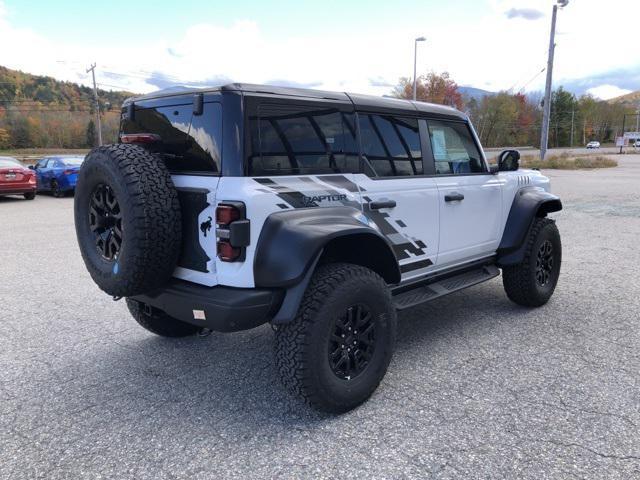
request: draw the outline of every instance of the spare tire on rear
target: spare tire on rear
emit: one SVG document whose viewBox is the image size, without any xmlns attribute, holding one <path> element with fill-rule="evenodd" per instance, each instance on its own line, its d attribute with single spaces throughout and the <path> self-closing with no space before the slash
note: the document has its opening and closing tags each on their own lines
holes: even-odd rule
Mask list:
<svg viewBox="0 0 640 480">
<path fill-rule="evenodd" d="M 116 144 L 95 148 L 87 155 L 79 174 L 74 203 L 76 234 L 84 262 L 95 283 L 104 291 L 112 296 L 125 297 L 145 293 L 159 287 L 170 279 L 178 260 L 181 242 L 181 216 L 178 196 L 167 168 L 162 160 L 139 146 L 127 144 Z"/>
</svg>

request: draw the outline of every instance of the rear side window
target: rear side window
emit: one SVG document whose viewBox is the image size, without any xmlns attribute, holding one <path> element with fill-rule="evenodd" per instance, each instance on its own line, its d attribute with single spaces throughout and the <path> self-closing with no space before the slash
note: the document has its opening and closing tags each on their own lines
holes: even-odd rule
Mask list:
<svg viewBox="0 0 640 480">
<path fill-rule="evenodd" d="M 193 104 L 181 105 L 153 108 L 144 108 L 136 109 L 134 121 L 130 121 L 123 116 L 121 133 L 152 133 L 161 136 L 161 143 L 152 147 L 161 153 L 169 170 L 175 172 L 202 172 L 219 174 L 221 169 L 221 149 L 222 127 L 221 104 L 215 103 L 204 103 L 203 115 L 193 115 Z"/>
<path fill-rule="evenodd" d="M 485 168 L 479 151 L 466 124 L 459 122 L 428 120 L 428 128 L 435 162 L 436 174 L 443 175 L 479 173 L 485 172 Z"/>
<path fill-rule="evenodd" d="M 342 112 L 337 109 L 299 105 L 285 105 L 263 104 L 258 110 L 258 115 L 249 117 L 249 127 L 251 139 L 251 151 L 248 158 L 248 172 L 250 176 L 342 173 L 358 172 L 359 160 L 353 114 Z"/>
<path fill-rule="evenodd" d="M 421 175 L 423 171 L 422 156 L 418 124 L 418 120 L 413 118 L 362 113 L 358 113 L 363 153 L 377 176 L 384 177 Z"/>
</svg>

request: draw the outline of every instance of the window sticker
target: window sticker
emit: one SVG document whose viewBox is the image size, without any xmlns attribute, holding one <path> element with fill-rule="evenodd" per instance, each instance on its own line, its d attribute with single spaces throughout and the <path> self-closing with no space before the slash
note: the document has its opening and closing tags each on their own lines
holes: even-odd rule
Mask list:
<svg viewBox="0 0 640 480">
<path fill-rule="evenodd" d="M 447 152 L 445 134 L 444 130 L 432 130 L 431 134 L 432 142 L 433 153 L 435 161 L 447 161 Z"/>
</svg>

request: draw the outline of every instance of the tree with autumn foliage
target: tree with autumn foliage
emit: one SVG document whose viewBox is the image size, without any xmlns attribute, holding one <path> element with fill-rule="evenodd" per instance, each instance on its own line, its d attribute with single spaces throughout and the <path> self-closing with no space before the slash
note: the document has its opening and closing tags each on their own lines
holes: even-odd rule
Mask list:
<svg viewBox="0 0 640 480">
<path fill-rule="evenodd" d="M 416 88 L 416 100 L 451 106 L 460 109 L 463 107 L 463 99 L 457 84 L 450 76 L 448 72 L 444 72 L 440 74 L 433 72 L 417 77 Z M 413 99 L 413 82 L 411 78 L 403 77 L 400 80 L 393 93 L 398 98 Z"/>
</svg>

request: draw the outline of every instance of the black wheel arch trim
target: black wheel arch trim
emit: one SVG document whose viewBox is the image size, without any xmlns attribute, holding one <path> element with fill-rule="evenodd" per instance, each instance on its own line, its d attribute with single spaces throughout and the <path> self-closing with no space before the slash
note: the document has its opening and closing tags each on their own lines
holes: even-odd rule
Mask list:
<svg viewBox="0 0 640 480">
<path fill-rule="evenodd" d="M 291 287 L 300 283 L 307 273 L 323 252 L 333 256 L 337 254 L 331 247 L 340 241 L 342 245 L 356 245 L 360 248 L 342 253 L 336 260 L 349 262 L 349 257 L 353 256 L 352 263 L 362 264 L 364 257 L 363 252 L 367 250 L 375 250 L 376 254 L 374 258 L 367 257 L 369 262 L 367 266 L 383 277 L 388 284 L 398 284 L 401 276 L 398 262 L 388 241 L 379 231 L 377 226 L 368 220 L 359 209 L 347 206 L 318 208 L 303 208 L 272 213 L 265 221 L 258 241 L 254 258 L 254 279 L 257 287 Z"/>
<path fill-rule="evenodd" d="M 527 237 L 536 217 L 545 217 L 549 213 L 562 210 L 562 203 L 559 197 L 537 187 L 532 186 L 520 189 L 516 194 L 509 213 L 500 244 L 497 251 L 497 263 L 500 267 L 519 263 L 523 260 Z"/>
</svg>

